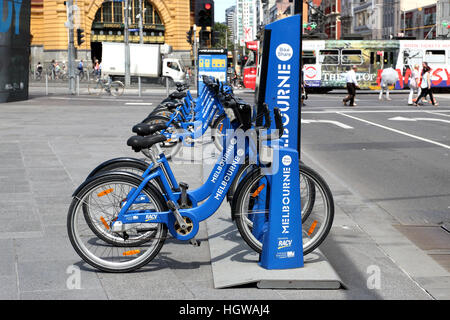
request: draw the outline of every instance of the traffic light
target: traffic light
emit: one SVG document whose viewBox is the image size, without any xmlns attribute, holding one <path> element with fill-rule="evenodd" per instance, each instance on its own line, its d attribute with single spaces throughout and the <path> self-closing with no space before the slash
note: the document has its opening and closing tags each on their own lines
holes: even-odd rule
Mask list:
<svg viewBox="0 0 450 320">
<path fill-rule="evenodd" d="M 195 5 L 195 24 L 201 27 L 213 27 L 214 23 L 214 1 L 212 0 L 196 0 Z"/>
<path fill-rule="evenodd" d="M 187 34 L 186 39 L 188 43 L 192 45 L 193 43 L 193 28 L 191 27 L 189 31 L 185 33 Z"/>
<path fill-rule="evenodd" d="M 214 46 L 217 44 L 219 44 L 220 40 L 220 32 L 216 31 L 213 31 L 211 35 L 211 45 Z"/>
<path fill-rule="evenodd" d="M 208 47 L 208 43 L 210 40 L 210 38 L 211 32 L 206 30 L 201 30 L 199 35 L 200 47 Z"/>
<path fill-rule="evenodd" d="M 78 46 L 82 46 L 80 45 L 86 41 L 83 40 L 84 36 L 84 29 L 77 29 L 77 42 Z"/>
</svg>

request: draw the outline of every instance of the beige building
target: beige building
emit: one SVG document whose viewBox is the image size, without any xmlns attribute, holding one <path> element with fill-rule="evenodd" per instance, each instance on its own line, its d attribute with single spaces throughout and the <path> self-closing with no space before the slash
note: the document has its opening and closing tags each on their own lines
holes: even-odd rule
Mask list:
<svg viewBox="0 0 450 320">
<path fill-rule="evenodd" d="M 94 58 L 101 58 L 101 43 L 105 41 L 124 42 L 124 2 L 119 1 L 89 0 L 73 0 L 74 5 L 79 9 L 74 13 L 75 28 L 84 29 L 84 42 L 81 46 L 77 46 L 76 35 L 75 31 L 75 46 L 77 50 L 77 60 L 83 59 L 88 62 Z M 145 43 L 171 44 L 174 54 L 186 60 L 190 59 L 190 46 L 186 40 L 186 34 L 193 22 L 193 17 L 190 0 L 142 0 L 145 9 L 143 22 L 144 38 Z M 68 36 L 68 29 L 65 25 L 67 18 L 66 7 L 63 0 L 50 1 L 46 0 L 31 0 L 31 60 L 32 66 L 39 61 L 45 64 L 49 63 L 53 59 L 64 62 L 67 58 Z M 139 0 L 129 0 L 130 6 L 130 42 L 139 42 L 138 26 L 139 22 Z"/>
</svg>

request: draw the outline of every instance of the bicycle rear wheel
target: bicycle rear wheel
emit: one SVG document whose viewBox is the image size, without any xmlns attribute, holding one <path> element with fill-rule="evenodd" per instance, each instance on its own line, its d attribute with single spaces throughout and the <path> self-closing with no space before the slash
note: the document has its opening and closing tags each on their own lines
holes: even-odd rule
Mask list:
<svg viewBox="0 0 450 320">
<path fill-rule="evenodd" d="M 111 83 L 110 87 L 110 91 L 113 96 L 120 96 L 123 94 L 124 90 L 124 84 L 120 81 L 115 81 Z"/>
<path fill-rule="evenodd" d="M 267 221 L 269 210 L 267 197 L 261 190 L 266 189 L 269 194 L 270 184 L 266 176 L 259 174 L 255 174 L 246 180 L 236 196 L 235 219 L 239 232 L 247 244 L 255 251 L 261 253 L 262 249 L 262 232 L 254 227 L 254 221 L 260 220 Z M 302 219 L 302 224 L 303 254 L 306 255 L 316 249 L 325 239 L 331 228 L 334 216 L 334 203 L 331 191 L 326 183 L 321 176 L 312 169 L 306 166 L 300 166 L 300 175 L 314 185 L 315 195 L 314 206 L 306 219 Z"/>
<path fill-rule="evenodd" d="M 138 187 L 142 180 L 135 176 L 117 173 L 112 173 L 107 175 L 98 176 L 88 183 L 73 199 L 69 209 L 67 224 L 69 238 L 74 249 L 85 262 L 98 269 L 109 272 L 126 272 L 138 269 L 152 260 L 159 253 L 167 235 L 167 226 L 163 224 L 148 223 L 144 224 L 128 224 L 125 232 L 112 232 L 111 227 L 112 223 L 117 216 L 128 194 L 134 189 Z M 147 210 L 155 212 L 168 211 L 162 195 L 152 185 L 147 185 L 141 192 L 149 199 L 144 203 L 136 203 L 131 205 L 130 210 Z M 85 218 L 83 206 L 88 205 L 91 213 L 102 227 L 97 229 L 102 231 L 111 241 L 114 237 L 115 241 L 106 242 L 97 235 L 88 224 Z M 127 235 L 134 234 L 139 234 L 142 229 L 146 233 L 152 231 L 152 240 L 143 235 L 144 241 L 138 244 L 134 241 L 128 241 Z"/>
</svg>

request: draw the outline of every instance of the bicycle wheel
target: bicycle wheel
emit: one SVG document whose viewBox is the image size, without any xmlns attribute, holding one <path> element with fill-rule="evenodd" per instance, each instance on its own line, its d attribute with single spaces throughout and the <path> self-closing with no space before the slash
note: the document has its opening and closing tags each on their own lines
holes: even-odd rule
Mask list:
<svg viewBox="0 0 450 320">
<path fill-rule="evenodd" d="M 216 147 L 219 151 L 223 151 L 223 138 L 226 131 L 228 127 L 227 123 L 227 118 L 225 114 L 221 114 L 223 115 L 218 116 L 216 120 L 214 122 L 211 129 L 211 137 Z"/>
<path fill-rule="evenodd" d="M 182 146 L 182 141 L 178 138 L 169 138 L 167 141 L 160 143 L 160 146 L 167 159 L 169 160 L 177 154 Z M 170 118 L 162 116 L 157 115 L 153 116 L 149 116 L 142 122 L 147 124 L 168 123 L 170 120 Z M 172 121 L 169 126 L 165 131 L 166 133 L 171 134 L 176 134 L 182 130 L 181 126 L 176 122 Z"/>
<path fill-rule="evenodd" d="M 123 94 L 124 90 L 124 84 L 120 81 L 113 81 L 110 86 L 110 93 L 114 96 L 120 96 Z"/>
<path fill-rule="evenodd" d="M 302 174 L 302 170 L 300 170 L 300 188 L 302 216 L 302 223 L 305 223 L 311 213 L 314 206 L 316 193 L 315 190 L 314 183 Z M 235 193 L 239 193 L 241 189 L 247 178 L 255 174 L 261 174 L 258 166 L 254 164 L 249 164 L 246 158 L 246 164 L 241 166 L 241 167 L 237 173 L 235 178 L 231 185 L 227 194 L 227 201 L 231 204 L 232 210 L 232 216 L 236 209 L 236 202 L 233 202 L 233 197 Z M 301 163 L 300 166 L 301 167 L 305 164 Z"/>
<path fill-rule="evenodd" d="M 73 199 L 69 208 L 67 224 L 69 238 L 74 249 L 85 262 L 98 269 L 109 272 L 126 272 L 138 269 L 152 260 L 159 253 L 167 235 L 167 228 L 165 224 L 146 223 L 142 224 L 128 224 L 125 232 L 113 232 L 110 227 L 119 212 L 124 201 L 129 193 L 140 185 L 142 179 L 131 174 L 111 172 L 107 174 L 96 177 L 82 188 Z M 151 185 L 146 185 L 141 192 L 149 199 L 146 203 L 132 204 L 129 210 L 148 210 L 156 212 L 167 211 L 167 207 L 161 194 Z M 103 227 L 103 232 L 116 239 L 115 244 L 104 241 L 93 232 L 86 219 L 82 208 L 84 204 L 88 204 L 90 212 Z M 141 234 L 143 229 L 145 233 L 151 231 L 154 236 L 150 239 L 146 238 L 141 244 L 128 240 L 129 234 Z"/>
<path fill-rule="evenodd" d="M 265 194 L 260 191 L 266 189 L 268 195 L 270 187 L 270 184 L 266 176 L 260 174 L 254 174 L 245 181 L 236 197 L 236 205 L 234 215 L 238 229 L 245 242 L 254 250 L 260 253 L 262 250 L 262 231 L 254 229 L 254 222 L 260 220 L 267 221 L 268 211 L 268 202 Z M 332 195 L 328 186 L 321 176 L 309 167 L 301 165 L 300 168 L 300 175 L 302 175 L 309 181 L 314 184 L 315 194 L 314 206 L 307 218 L 302 224 L 303 251 L 304 255 L 308 254 L 317 248 L 324 240 L 328 234 L 331 228 L 334 216 L 334 204 Z"/>
<path fill-rule="evenodd" d="M 101 82 L 101 80 L 92 79 L 88 84 L 88 90 L 89 94 L 94 95 L 100 95 L 103 89 L 103 85 Z"/>
<path fill-rule="evenodd" d="M 82 208 L 87 224 L 95 235 L 107 243 L 119 246 L 139 245 L 151 239 L 154 234 L 154 230 L 150 230 L 146 233 L 134 234 L 128 234 L 128 238 L 126 243 L 122 243 L 118 242 L 115 236 L 110 233 L 104 231 L 105 227 L 102 220 L 96 221 L 99 217 L 90 212 L 90 207 L 87 203 L 83 203 Z M 109 171 L 113 171 L 128 172 L 140 176 L 145 172 L 149 164 L 142 162 L 138 162 L 121 160 L 119 161 L 113 162 L 105 166 L 95 173 L 96 176 Z M 159 180 L 154 179 L 150 181 L 159 191 L 164 190 Z"/>
</svg>

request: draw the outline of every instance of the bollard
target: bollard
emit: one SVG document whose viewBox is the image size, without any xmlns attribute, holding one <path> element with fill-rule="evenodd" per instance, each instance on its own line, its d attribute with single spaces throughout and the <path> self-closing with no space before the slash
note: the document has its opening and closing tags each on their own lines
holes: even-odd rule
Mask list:
<svg viewBox="0 0 450 320">
<path fill-rule="evenodd" d="M 80 93 L 80 77 L 78 73 L 76 76 L 76 88 L 77 94 L 79 97 Z"/>
<path fill-rule="evenodd" d="M 138 96 L 141 97 L 141 78 L 139 75 L 138 80 Z"/>
<path fill-rule="evenodd" d="M 170 78 L 166 77 L 166 94 L 168 97 L 169 93 L 169 79 Z"/>
<path fill-rule="evenodd" d="M 45 89 L 46 87 L 45 91 L 47 96 L 48 96 L 48 75 L 46 72 L 45 77 Z"/>
</svg>

